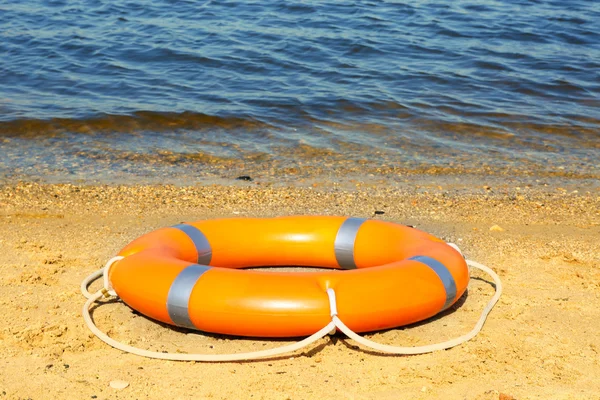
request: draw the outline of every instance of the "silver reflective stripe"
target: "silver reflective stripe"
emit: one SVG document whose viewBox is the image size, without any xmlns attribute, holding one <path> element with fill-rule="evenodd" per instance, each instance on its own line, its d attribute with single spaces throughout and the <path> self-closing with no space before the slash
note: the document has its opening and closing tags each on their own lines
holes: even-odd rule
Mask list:
<svg viewBox="0 0 600 400">
<path fill-rule="evenodd" d="M 449 270 L 440 262 L 430 257 L 426 256 L 416 256 L 409 259 L 414 260 L 422 263 L 433 269 L 441 280 L 444 286 L 446 293 L 446 300 L 442 310 L 446 309 L 451 305 L 455 298 L 457 293 L 456 285 L 453 277 Z"/>
<path fill-rule="evenodd" d="M 186 233 L 193 242 L 196 248 L 198 255 L 197 263 L 205 265 L 209 265 L 212 257 L 212 250 L 210 245 L 205 235 L 197 228 L 191 225 L 185 224 L 179 224 L 172 227 L 178 229 Z"/>
<path fill-rule="evenodd" d="M 340 267 L 344 269 L 356 269 L 357 267 L 354 260 L 354 247 L 356 236 L 360 227 L 365 221 L 367 219 L 361 218 L 347 218 L 342 224 L 337 233 L 334 245 L 336 259 Z"/>
<path fill-rule="evenodd" d="M 172 283 L 169 291 L 166 304 L 169 316 L 173 322 L 178 326 L 184 327 L 192 329 L 197 329 L 192 323 L 189 314 L 188 305 L 191 293 L 200 276 L 210 269 L 210 267 L 193 264 L 182 270 Z"/>
</svg>

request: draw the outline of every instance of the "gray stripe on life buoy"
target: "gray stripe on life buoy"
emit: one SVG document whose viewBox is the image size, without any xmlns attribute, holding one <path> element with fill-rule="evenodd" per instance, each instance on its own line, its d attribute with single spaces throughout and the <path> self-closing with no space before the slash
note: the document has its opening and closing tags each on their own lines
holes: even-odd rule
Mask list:
<svg viewBox="0 0 600 400">
<path fill-rule="evenodd" d="M 367 220 L 363 218 L 356 218 L 352 217 L 345 220 L 340 227 L 337 233 L 334 245 L 336 259 L 340 267 L 344 269 L 357 269 L 354 258 L 354 246 L 359 227 Z"/>
<path fill-rule="evenodd" d="M 188 306 L 192 291 L 201 275 L 211 268 L 203 265 L 193 264 L 182 270 L 172 283 L 168 295 L 166 305 L 169 316 L 175 325 L 182 327 L 193 329 L 197 329 L 193 324 L 190 318 Z"/>
<path fill-rule="evenodd" d="M 446 293 L 446 300 L 444 306 L 442 307 L 442 311 L 446 309 L 451 305 L 455 298 L 457 293 L 456 283 L 452 275 L 446 266 L 442 263 L 430 257 L 426 256 L 416 256 L 409 259 L 417 261 L 426 265 L 436 272 L 436 273 L 441 280 L 444 286 Z"/>
<path fill-rule="evenodd" d="M 205 235 L 197 228 L 191 225 L 187 224 L 179 224 L 172 227 L 182 231 L 192 240 L 196 248 L 198 256 L 197 261 L 198 264 L 209 265 L 212 257 L 212 250 L 209 242 Z"/>
</svg>

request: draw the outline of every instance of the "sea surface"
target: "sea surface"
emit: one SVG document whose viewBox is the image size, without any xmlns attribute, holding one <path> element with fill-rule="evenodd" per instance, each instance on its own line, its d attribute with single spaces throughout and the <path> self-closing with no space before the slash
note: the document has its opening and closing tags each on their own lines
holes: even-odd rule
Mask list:
<svg viewBox="0 0 600 400">
<path fill-rule="evenodd" d="M 168 1 L 164 0 L 64 1 L 0 0 L 0 182 L 27 180 L 56 182 L 195 183 L 214 178 L 234 179 L 240 175 L 292 182 L 302 176 L 338 179 L 354 176 L 394 177 L 421 174 L 551 177 L 596 181 L 600 176 L 600 0 L 343 1 L 249 0 Z"/>
</svg>

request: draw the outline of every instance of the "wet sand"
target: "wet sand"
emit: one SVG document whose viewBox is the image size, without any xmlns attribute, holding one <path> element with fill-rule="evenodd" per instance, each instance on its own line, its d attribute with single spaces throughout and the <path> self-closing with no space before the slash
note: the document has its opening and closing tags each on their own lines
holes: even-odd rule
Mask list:
<svg viewBox="0 0 600 400">
<path fill-rule="evenodd" d="M 0 399 L 88 399 L 171 398 L 192 399 L 398 399 L 409 398 L 482 399 L 600 399 L 600 342 L 600 193 L 597 187 L 542 185 L 480 183 L 469 187 L 439 181 L 417 186 L 407 183 L 392 188 L 359 183 L 345 187 L 315 184 L 304 187 L 276 187 L 255 182 L 187 187 L 163 186 L 86 186 L 31 184 L 0 185 Z M 129 241 L 150 230 L 188 220 L 237 216 L 272 216 L 298 214 L 323 214 L 371 217 L 412 225 L 458 244 L 467 257 L 486 264 L 499 272 L 506 290 L 482 331 L 474 340 L 449 350 L 419 356 L 386 356 L 358 349 L 353 342 L 340 335 L 323 339 L 312 347 L 287 357 L 261 361 L 211 364 L 152 360 L 122 353 L 97 340 L 85 326 L 80 313 L 84 300 L 79 291 L 80 280 L 101 266 Z M 259 341 L 193 333 L 172 329 L 137 315 L 120 302 L 112 302 L 94 310 L 95 322 L 114 338 L 139 347 L 161 351 L 223 353 L 261 349 L 278 346 L 287 341 Z M 494 290 L 485 278 L 472 280 L 461 307 L 429 322 L 370 335 L 373 340 L 396 345 L 420 345 L 457 337 L 471 329 Z M 128 387 L 119 391 L 108 386 L 113 379 L 129 382 Z M 385 214 L 373 216 L 377 209 Z"/>
</svg>

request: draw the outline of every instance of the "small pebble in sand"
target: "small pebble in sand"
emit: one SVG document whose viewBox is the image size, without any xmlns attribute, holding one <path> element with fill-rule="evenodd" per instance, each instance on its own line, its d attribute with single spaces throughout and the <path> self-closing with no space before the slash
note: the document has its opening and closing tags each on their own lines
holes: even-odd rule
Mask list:
<svg viewBox="0 0 600 400">
<path fill-rule="evenodd" d="M 120 380 L 114 380 L 110 382 L 110 387 L 114 389 L 121 390 L 126 388 L 129 386 L 129 382 L 124 381 Z"/>
<path fill-rule="evenodd" d="M 505 229 L 498 225 L 494 225 L 488 229 L 491 231 L 497 232 L 501 232 L 505 230 Z"/>
</svg>

